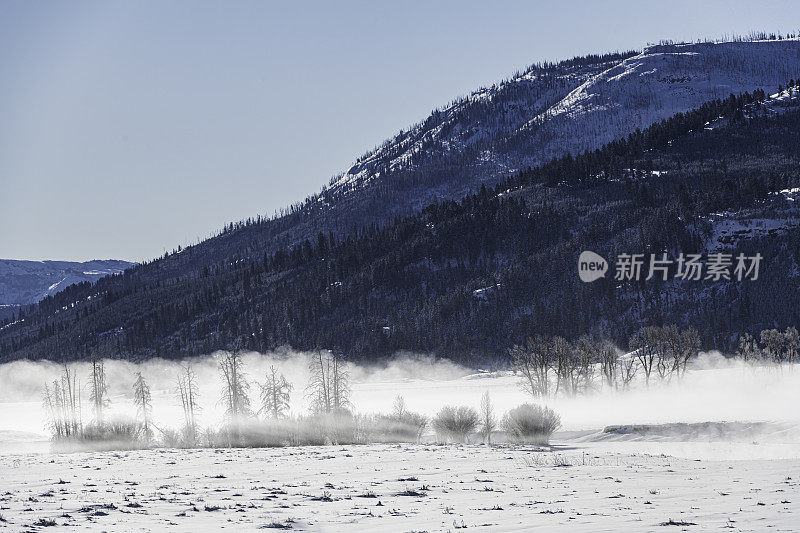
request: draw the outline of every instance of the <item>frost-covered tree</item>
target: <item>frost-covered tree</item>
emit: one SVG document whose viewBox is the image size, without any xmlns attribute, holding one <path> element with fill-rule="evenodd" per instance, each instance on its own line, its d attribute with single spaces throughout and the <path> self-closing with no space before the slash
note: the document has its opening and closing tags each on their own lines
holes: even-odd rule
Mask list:
<svg viewBox="0 0 800 533">
<path fill-rule="evenodd" d="M 199 395 L 199 388 L 197 384 L 197 377 L 190 363 L 187 363 L 181 367 L 177 382 L 177 389 L 181 402 L 184 415 L 184 438 L 188 445 L 192 445 L 197 442 L 198 434 L 198 429 L 197 416 L 200 410 L 198 403 Z"/>
<path fill-rule="evenodd" d="M 341 411 L 349 407 L 350 403 L 350 393 L 349 376 L 344 362 L 341 356 L 331 351 L 321 350 L 312 355 L 309 365 L 311 377 L 306 393 L 311 401 L 312 411 L 320 413 L 329 413 Z"/>
<path fill-rule="evenodd" d="M 618 378 L 620 370 L 619 354 L 615 346 L 610 341 L 603 341 L 600 350 L 601 370 L 606 386 L 610 388 L 618 388 Z"/>
<path fill-rule="evenodd" d="M 761 331 L 761 344 L 764 346 L 767 356 L 775 362 L 782 362 L 786 338 L 782 332 L 776 329 L 770 329 Z"/>
<path fill-rule="evenodd" d="M 753 336 L 746 332 L 739 335 L 738 347 L 736 355 L 746 362 L 752 362 L 760 358 L 760 350 L 757 341 Z"/>
<path fill-rule="evenodd" d="M 795 327 L 787 327 L 784 333 L 786 357 L 784 358 L 791 363 L 795 360 L 800 349 L 800 335 Z"/>
<path fill-rule="evenodd" d="M 645 374 L 645 382 L 648 387 L 652 373 L 656 367 L 656 363 L 659 359 L 659 352 L 657 328 L 649 327 L 645 327 L 632 335 L 629 344 Z"/>
<path fill-rule="evenodd" d="M 497 426 L 497 420 L 494 411 L 489 392 L 485 391 L 482 396 L 480 407 L 480 414 L 481 434 L 486 444 L 491 444 L 491 435 Z"/>
<path fill-rule="evenodd" d="M 699 351 L 701 342 L 699 332 L 693 328 L 689 328 L 680 332 L 678 340 L 676 344 L 677 348 L 674 355 L 675 363 L 675 370 L 681 377 L 685 374 L 688 363 L 692 357 L 696 357 Z"/>
<path fill-rule="evenodd" d="M 152 424 L 152 399 L 149 385 L 140 371 L 135 374 L 137 376 L 133 386 L 134 400 L 137 411 L 137 418 L 142 428 L 142 437 L 147 443 L 151 440 L 153 435 Z"/>
<path fill-rule="evenodd" d="M 577 340 L 573 349 L 574 365 L 574 369 L 572 377 L 572 388 L 575 393 L 579 392 L 586 393 L 593 387 L 594 371 L 594 365 L 600 357 L 598 342 L 585 334 Z"/>
<path fill-rule="evenodd" d="M 524 346 L 514 345 L 508 352 L 515 370 L 521 374 L 520 387 L 533 397 L 547 396 L 549 392 L 549 374 L 552 367 L 552 356 L 549 341 L 539 335 L 528 338 Z"/>
<path fill-rule="evenodd" d="M 98 425 L 102 425 L 104 421 L 104 409 L 109 405 L 108 392 L 108 388 L 106 379 L 104 361 L 98 358 L 93 358 L 91 362 L 90 389 L 90 400 L 94 413 L 95 421 Z"/>
<path fill-rule="evenodd" d="M 65 438 L 77 435 L 82 431 L 80 385 L 76 374 L 68 365 L 64 364 L 61 377 L 53 381 L 52 386 L 45 384 L 43 395 L 43 401 L 48 420 L 48 424 L 55 439 Z"/>
<path fill-rule="evenodd" d="M 576 367 L 572 347 L 568 341 L 562 337 L 556 335 L 551 342 L 553 358 L 555 363 L 556 385 L 555 390 L 555 394 L 562 392 L 568 395 L 573 395 L 577 392 L 574 388 Z"/>
<path fill-rule="evenodd" d="M 263 414 L 269 418 L 274 419 L 287 418 L 290 405 L 290 394 L 293 387 L 286 379 L 283 374 L 279 374 L 275 367 L 271 366 L 266 376 L 266 382 L 258 384 L 261 391 L 261 407 L 258 414 Z"/>
<path fill-rule="evenodd" d="M 626 354 L 628 355 L 619 358 L 619 376 L 623 389 L 627 390 L 638 372 L 639 366 L 639 359 L 632 354 Z"/>
<path fill-rule="evenodd" d="M 222 374 L 223 388 L 221 402 L 225 405 L 226 415 L 231 419 L 239 419 L 251 416 L 252 413 L 248 394 L 249 388 L 249 383 L 243 368 L 242 354 L 238 349 L 233 351 L 224 353 L 219 360 L 219 366 Z"/>
<path fill-rule="evenodd" d="M 403 419 L 407 412 L 407 410 L 404 398 L 402 395 L 397 395 L 394 402 L 393 407 L 393 416 L 398 419 Z"/>
</svg>

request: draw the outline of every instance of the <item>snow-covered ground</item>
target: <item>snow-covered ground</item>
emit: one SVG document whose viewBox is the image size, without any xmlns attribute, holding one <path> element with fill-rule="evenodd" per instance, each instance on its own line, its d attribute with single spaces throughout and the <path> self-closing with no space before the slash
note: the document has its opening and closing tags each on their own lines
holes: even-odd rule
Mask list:
<svg viewBox="0 0 800 533">
<path fill-rule="evenodd" d="M 722 456 L 701 460 L 672 455 L 660 445 L 643 442 L 620 449 L 604 444 L 566 442 L 545 451 L 526 446 L 440 445 L 385 445 L 223 450 L 168 450 L 60 455 L 0 455 L 2 528 L 36 530 L 35 524 L 50 520 L 69 530 L 138 531 L 191 531 L 287 529 L 302 531 L 450 531 L 458 529 L 485 531 L 687 531 L 795 531 L 800 521 L 800 458 L 784 459 L 737 460 Z"/>
<path fill-rule="evenodd" d="M 58 374 L 57 365 L 20 363 L 0 367 L 0 531 L 36 530 L 51 521 L 70 530 L 214 531 L 220 529 L 256 530 L 272 526 L 304 531 L 445 531 L 463 528 L 488 531 L 553 531 L 568 527 L 577 531 L 714 531 L 727 528 L 739 531 L 797 531 L 800 518 L 800 365 L 753 367 L 712 354 L 702 354 L 683 379 L 647 387 L 639 382 L 628 392 L 602 390 L 574 399 L 551 399 L 547 403 L 561 414 L 563 425 L 550 448 L 502 444 L 436 445 L 429 434 L 423 444 L 292 447 L 275 449 L 163 450 L 51 454 L 44 434 L 40 395 L 41 382 Z M 359 413 L 389 412 L 397 394 L 404 396 L 408 408 L 431 416 L 444 404 L 478 406 L 483 392 L 489 390 L 498 416 L 527 399 L 510 372 L 474 373 L 445 361 L 405 358 L 383 367 L 351 367 L 354 409 Z M 173 389 L 175 362 L 153 361 L 140 365 L 107 362 L 114 411 L 130 411 L 130 376 L 134 370 L 143 371 L 153 385 L 156 420 L 166 426 L 181 416 Z M 276 364 L 294 384 L 293 407 L 297 414 L 306 409 L 303 384 L 307 374 L 305 354 L 249 355 L 247 361 L 249 378 L 256 382 L 270 364 Z M 194 361 L 203 395 L 202 425 L 219 424 L 218 372 L 212 358 Z M 665 424 L 643 429 L 624 425 Z M 675 423 L 715 422 L 711 424 L 688 426 Z"/>
</svg>

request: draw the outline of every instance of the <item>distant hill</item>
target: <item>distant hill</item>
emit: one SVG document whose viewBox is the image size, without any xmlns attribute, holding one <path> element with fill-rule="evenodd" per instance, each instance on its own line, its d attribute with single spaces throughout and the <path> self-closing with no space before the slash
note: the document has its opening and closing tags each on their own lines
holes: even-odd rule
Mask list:
<svg viewBox="0 0 800 533">
<path fill-rule="evenodd" d="M 35 261 L 0 259 L 0 305 L 15 306 L 35 303 L 46 296 L 55 294 L 72 284 L 84 282 L 94 282 L 102 277 L 112 274 L 118 274 L 136 264 L 118 260 L 97 260 L 82 262 L 56 261 Z"/>
</svg>

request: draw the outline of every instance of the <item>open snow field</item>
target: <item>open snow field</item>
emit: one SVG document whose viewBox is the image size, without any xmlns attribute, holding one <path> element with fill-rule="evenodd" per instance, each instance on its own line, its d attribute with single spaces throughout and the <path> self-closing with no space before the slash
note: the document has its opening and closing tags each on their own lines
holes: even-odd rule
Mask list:
<svg viewBox="0 0 800 533">
<path fill-rule="evenodd" d="M 658 453 L 660 446 L 641 441 L 618 450 L 607 443 L 562 443 L 547 451 L 528 446 L 438 445 L 383 445 L 221 450 L 167 450 L 46 455 L 7 455 L 0 457 L 0 512 L 6 521 L 0 527 L 12 530 L 34 530 L 51 520 L 67 531 L 211 531 L 222 529 L 245 531 L 273 528 L 303 531 L 449 531 L 460 529 L 483 531 L 695 531 L 797 531 L 800 526 L 800 458 L 739 460 L 722 456 L 704 460 Z M 696 444 L 701 454 L 710 450 Z"/>
<path fill-rule="evenodd" d="M 800 530 L 800 370 L 799 366 L 754 368 L 712 356 L 703 356 L 682 379 L 624 392 L 602 391 L 583 397 L 546 401 L 561 415 L 563 427 L 550 448 L 501 444 L 435 445 L 430 434 L 423 444 L 298 447 L 267 449 L 156 450 L 50 454 L 41 410 L 40 383 L 57 375 L 58 368 L 26 362 L 0 366 L 0 531 L 188 531 L 288 529 L 299 531 L 561 531 L 796 531 Z M 498 416 L 527 399 L 510 373 L 471 373 L 445 362 L 411 361 L 382 368 L 351 368 L 353 407 L 360 413 L 389 412 L 396 394 L 404 395 L 408 408 L 431 416 L 445 404 L 478 406 L 482 392 L 489 390 Z M 153 384 L 154 415 L 159 424 L 168 426 L 180 418 L 180 409 L 173 390 L 173 364 L 155 361 L 136 367 L 128 363 L 108 364 L 113 411 L 130 412 L 130 376 L 133 370 L 145 371 Z M 301 356 L 276 360 L 254 354 L 246 368 L 255 382 L 269 364 L 278 364 L 294 384 L 293 409 L 302 413 L 306 366 Z M 222 421 L 214 361 L 196 362 L 204 394 L 201 426 Z M 644 430 L 624 425 L 651 424 Z M 604 433 L 604 426 L 624 426 Z M 711 425 L 679 425 L 710 421 Z"/>
</svg>

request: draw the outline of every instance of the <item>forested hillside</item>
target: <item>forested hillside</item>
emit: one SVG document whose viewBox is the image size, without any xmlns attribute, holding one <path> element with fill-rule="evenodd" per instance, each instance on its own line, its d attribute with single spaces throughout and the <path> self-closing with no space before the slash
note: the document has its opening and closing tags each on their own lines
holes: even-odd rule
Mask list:
<svg viewBox="0 0 800 533">
<path fill-rule="evenodd" d="M 259 257 L 332 232 L 339 238 L 371 224 L 384 225 L 398 217 L 413 214 L 431 203 L 459 199 L 483 185 L 494 186 L 506 175 L 550 161 L 554 157 L 596 148 L 674 114 L 687 111 L 711 100 L 758 89 L 774 90 L 800 73 L 800 40 L 761 36 L 766 40 L 653 45 L 643 50 L 581 57 L 559 62 L 534 65 L 499 83 L 478 90 L 432 112 L 427 118 L 389 139 L 361 157 L 343 174 L 335 176 L 322 191 L 270 217 L 258 216 L 227 225 L 217 236 L 183 249 L 175 246 L 175 253 L 136 267 L 131 274 L 142 283 L 168 284 L 179 278 L 196 275 L 213 262 Z"/>
<path fill-rule="evenodd" d="M 797 324 L 800 300 L 797 289 L 799 237 L 795 202 L 800 184 L 800 98 L 792 80 L 777 99 L 758 91 L 711 102 L 590 152 L 566 156 L 509 177 L 494 187 L 483 187 L 457 201 L 443 200 L 385 226 L 367 224 L 344 236 L 327 230 L 292 246 L 218 259 L 168 280 L 148 280 L 135 270 L 91 284 L 77 285 L 45 300 L 0 332 L 0 358 L 80 358 L 96 352 L 113 358 L 180 357 L 226 348 L 266 350 L 285 344 L 301 349 L 333 348 L 353 358 L 376 358 L 400 350 L 418 350 L 470 362 L 498 360 L 510 345 L 534 333 L 555 333 L 567 337 L 596 332 L 624 344 L 631 333 L 644 325 L 668 323 L 697 327 L 705 347 L 730 347 L 738 332 Z M 759 280 L 721 280 L 615 281 L 612 274 L 589 285 L 578 280 L 577 255 L 588 248 L 611 260 L 621 253 L 704 253 L 721 250 L 764 255 Z"/>
</svg>

